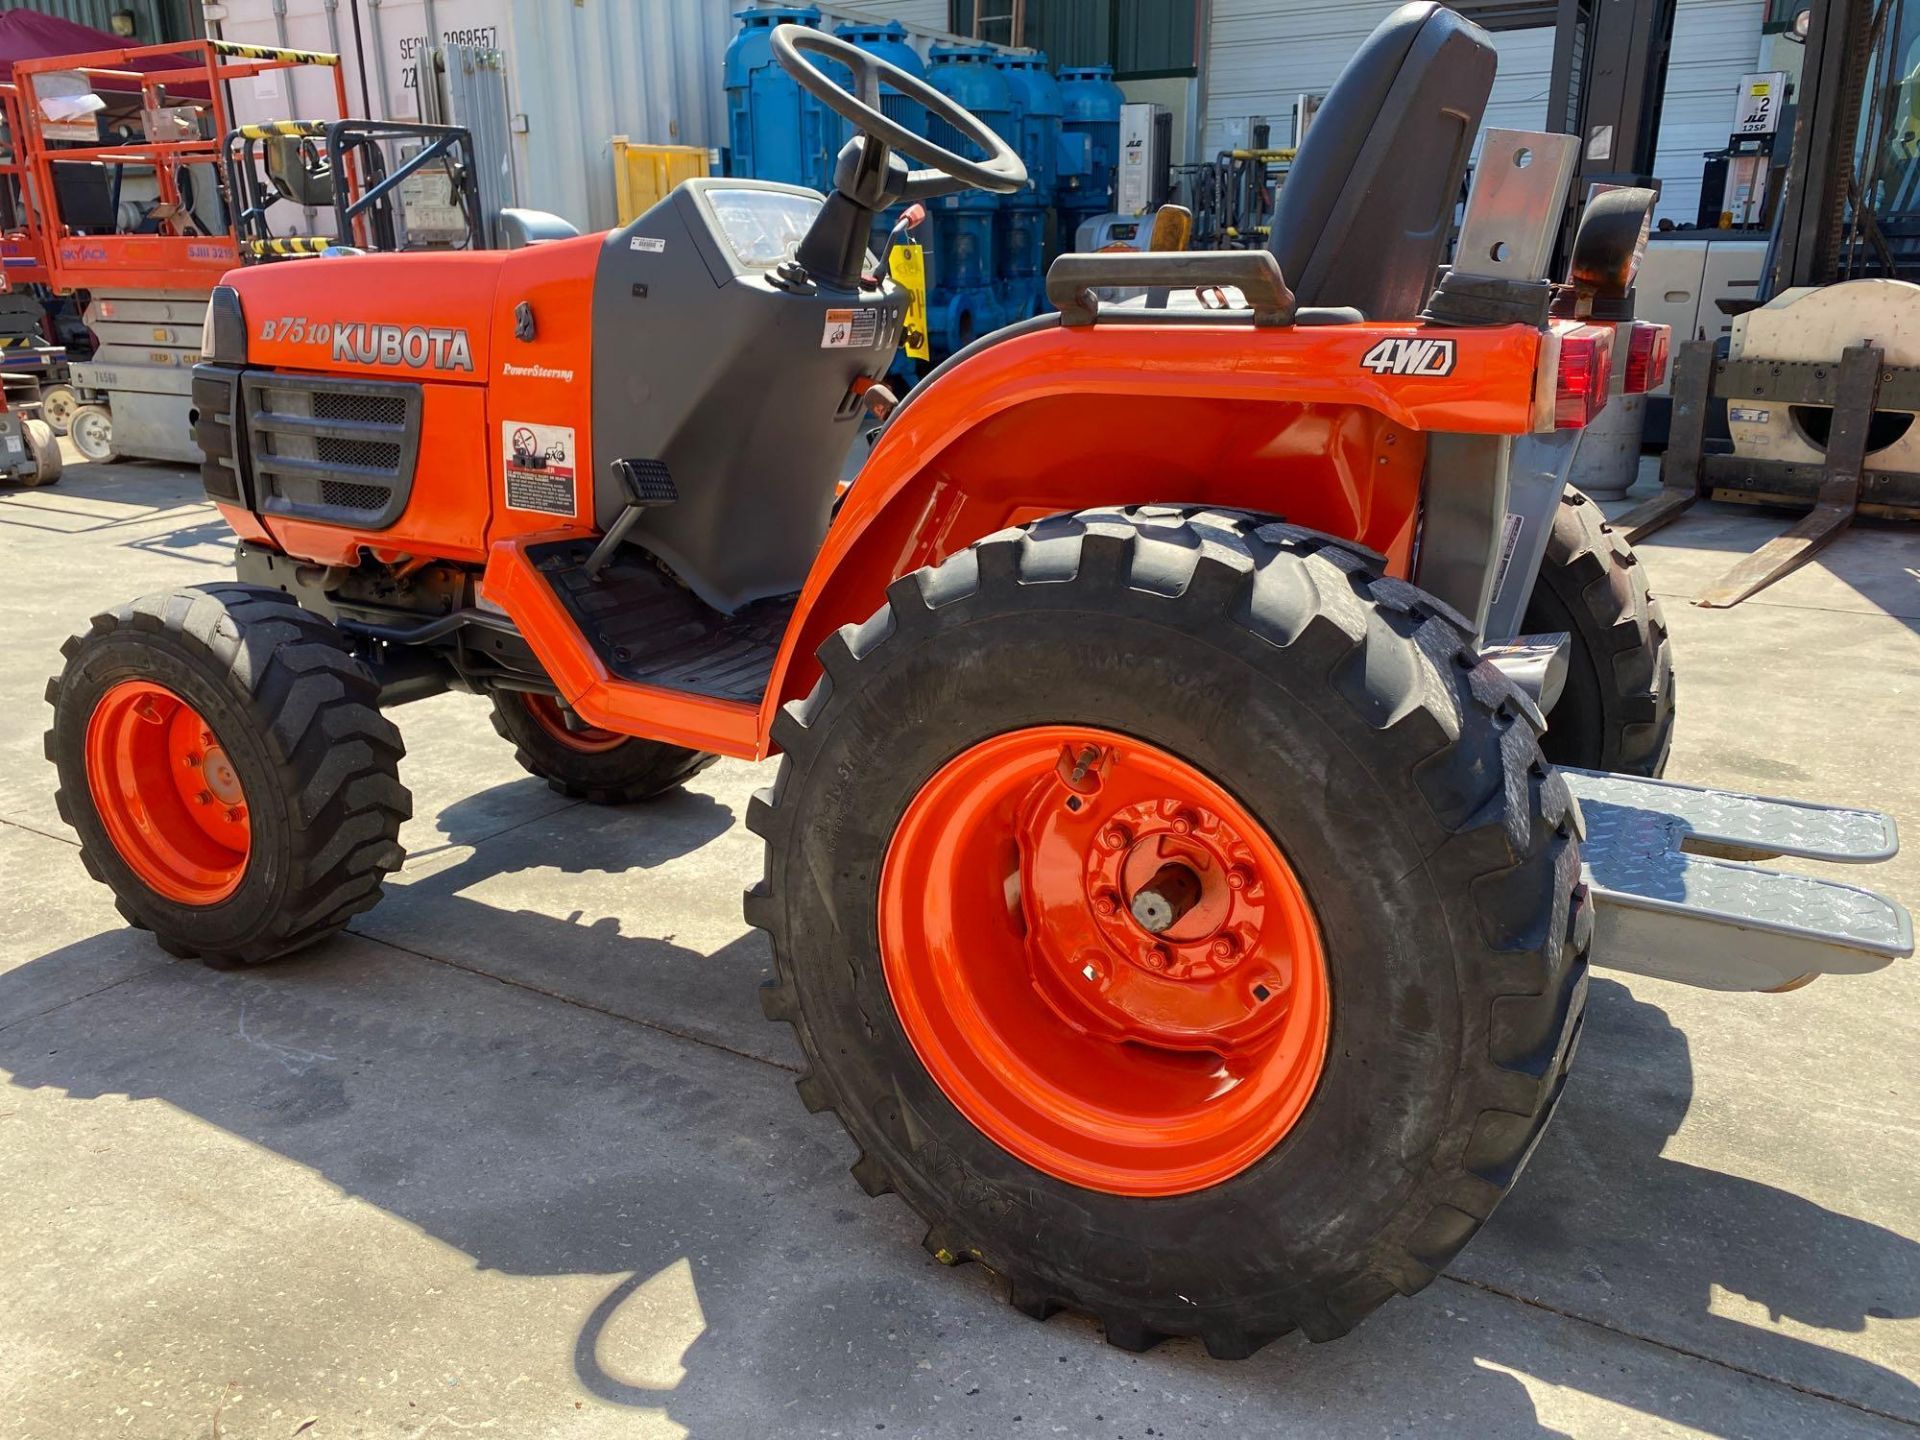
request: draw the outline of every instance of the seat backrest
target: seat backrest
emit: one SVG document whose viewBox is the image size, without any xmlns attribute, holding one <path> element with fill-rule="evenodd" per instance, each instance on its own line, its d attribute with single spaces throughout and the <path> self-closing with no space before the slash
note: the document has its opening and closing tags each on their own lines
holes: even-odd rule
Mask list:
<svg viewBox="0 0 1920 1440">
<path fill-rule="evenodd" d="M 1495 72 L 1496 56 L 1492 40 L 1480 27 L 1431 0 L 1402 5 L 1381 23 L 1349 61 L 1319 108 L 1281 189 L 1268 245 L 1302 306 L 1352 306 L 1371 319 L 1414 319 L 1427 299 L 1444 252 L 1473 140 L 1479 128 Z"/>
</svg>

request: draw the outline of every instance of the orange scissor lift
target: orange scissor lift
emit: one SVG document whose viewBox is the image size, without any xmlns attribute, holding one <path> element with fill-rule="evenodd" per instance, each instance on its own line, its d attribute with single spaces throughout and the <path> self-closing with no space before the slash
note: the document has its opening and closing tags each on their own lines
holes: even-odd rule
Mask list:
<svg viewBox="0 0 1920 1440">
<path fill-rule="evenodd" d="M 87 459 L 103 461 L 125 456 L 195 463 L 201 458 L 190 433 L 191 370 L 197 360 L 207 299 L 223 275 L 244 263 L 322 253 L 331 247 L 396 248 L 378 206 L 398 179 L 367 148 L 392 134 L 442 131 L 466 144 L 464 131 L 349 120 L 345 80 L 337 54 L 198 39 L 19 62 L 0 99 L 13 143 L 0 172 L 13 204 L 11 222 L 0 237 L 0 291 L 39 284 L 57 295 L 85 296 L 84 318 L 99 347 L 90 361 L 72 366 L 73 395 L 52 414 Z M 330 69 L 335 120 L 237 124 L 232 105 L 232 83 L 305 66 Z M 49 117 L 76 77 L 117 96 L 142 138 L 86 143 L 61 138 L 61 124 Z M 341 197 L 334 234 L 275 236 L 266 223 L 265 206 L 284 199 L 313 217 L 312 187 L 285 184 L 274 164 L 287 162 L 287 144 L 330 187 L 337 177 Z M 152 194 L 136 229 L 122 228 L 117 201 L 129 173 Z M 270 178 L 247 177 L 246 194 L 265 199 L 242 208 L 236 167 L 265 159 Z M 369 169 L 380 173 L 382 184 L 364 190 L 357 177 Z M 256 142 L 277 142 L 284 148 L 263 154 Z M 102 183 L 114 179 L 103 208 Z"/>
</svg>

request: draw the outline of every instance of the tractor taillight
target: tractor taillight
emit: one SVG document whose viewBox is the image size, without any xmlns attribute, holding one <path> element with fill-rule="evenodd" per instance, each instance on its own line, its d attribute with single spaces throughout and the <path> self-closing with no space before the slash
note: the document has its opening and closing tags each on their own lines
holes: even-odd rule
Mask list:
<svg viewBox="0 0 1920 1440">
<path fill-rule="evenodd" d="M 1669 356 L 1670 330 L 1669 326 L 1647 322 L 1633 322 L 1630 327 L 1623 389 L 1625 393 L 1634 394 L 1650 392 L 1662 384 L 1666 377 Z"/>
<path fill-rule="evenodd" d="M 1555 393 L 1555 429 L 1581 428 L 1587 425 L 1606 404 L 1612 361 L 1613 330 L 1611 326 L 1582 325 L 1561 333 Z"/>
</svg>

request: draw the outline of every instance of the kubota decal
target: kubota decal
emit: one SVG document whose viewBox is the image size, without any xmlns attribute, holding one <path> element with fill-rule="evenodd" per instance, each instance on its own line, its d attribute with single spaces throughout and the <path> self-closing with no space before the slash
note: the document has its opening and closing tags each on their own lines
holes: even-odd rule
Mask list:
<svg viewBox="0 0 1920 1440">
<path fill-rule="evenodd" d="M 1370 348 L 1361 359 L 1360 366 L 1376 373 L 1415 376 L 1444 376 L 1452 373 L 1457 355 L 1453 339 L 1430 339 L 1414 337 L 1382 339 Z"/>
<path fill-rule="evenodd" d="M 260 324 L 259 339 L 265 342 L 330 346 L 331 359 L 371 364 L 472 371 L 474 367 L 468 331 L 458 328 L 381 325 L 353 322 L 333 323 L 296 316 L 269 317 Z"/>
<path fill-rule="evenodd" d="M 470 371 L 474 369 L 469 338 L 465 329 L 409 327 L 381 324 L 354 323 L 333 326 L 332 358 L 362 363 Z"/>
</svg>

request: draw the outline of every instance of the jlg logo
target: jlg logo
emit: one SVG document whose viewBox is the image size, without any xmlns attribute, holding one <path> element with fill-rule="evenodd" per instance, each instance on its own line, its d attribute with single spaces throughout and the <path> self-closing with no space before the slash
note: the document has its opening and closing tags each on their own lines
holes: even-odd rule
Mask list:
<svg viewBox="0 0 1920 1440">
<path fill-rule="evenodd" d="M 1360 366 L 1376 373 L 1415 376 L 1445 376 L 1452 372 L 1456 359 L 1455 342 L 1450 339 L 1395 338 L 1378 341 L 1361 359 Z"/>
</svg>

